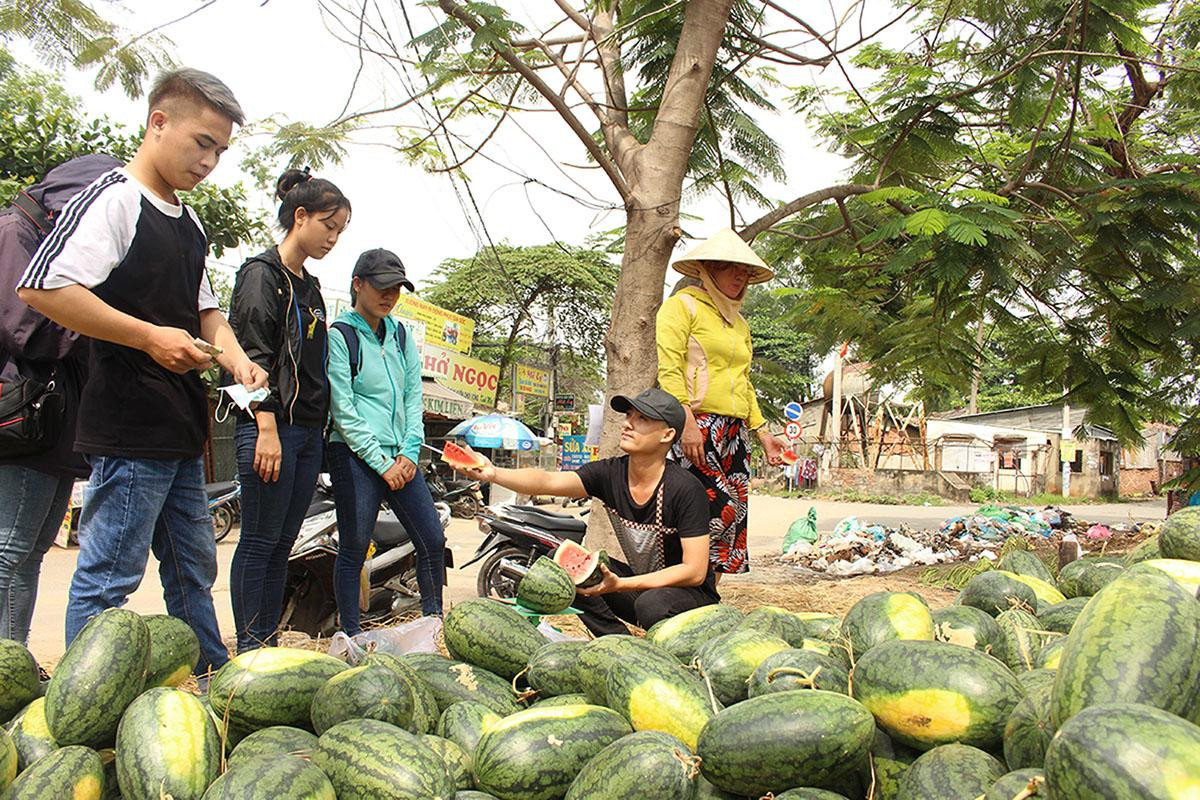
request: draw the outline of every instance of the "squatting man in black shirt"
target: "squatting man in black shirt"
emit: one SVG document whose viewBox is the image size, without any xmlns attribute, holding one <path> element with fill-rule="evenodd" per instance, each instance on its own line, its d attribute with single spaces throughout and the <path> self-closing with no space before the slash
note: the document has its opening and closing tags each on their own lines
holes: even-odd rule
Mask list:
<svg viewBox="0 0 1200 800">
<path fill-rule="evenodd" d="M 484 466 L 461 470 L 475 480 L 497 483 L 521 494 L 599 499 L 609 514 L 628 563 L 614 561 L 611 570 L 603 567 L 603 580 L 593 588 L 579 589 L 574 605 L 583 612 L 581 620 L 594 635 L 629 633 L 622 620 L 647 628 L 662 619 L 719 601 L 709 563 L 709 516 L 705 489 L 697 478 L 665 457 L 685 426 L 685 412 L 676 398 L 654 387 L 634 397 L 614 396 L 609 405 L 626 416 L 619 441 L 623 456 L 591 462 L 576 471 L 551 472 L 535 468 L 499 469 L 481 456 Z"/>
</svg>

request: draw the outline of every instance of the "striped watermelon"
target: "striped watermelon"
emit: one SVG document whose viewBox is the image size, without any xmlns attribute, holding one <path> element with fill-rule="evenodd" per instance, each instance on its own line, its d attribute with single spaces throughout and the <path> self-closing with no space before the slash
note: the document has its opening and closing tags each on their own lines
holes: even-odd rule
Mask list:
<svg viewBox="0 0 1200 800">
<path fill-rule="evenodd" d="M 651 731 L 639 731 L 620 738 L 597 753 L 576 776 L 565 796 L 565 800 L 626 800 L 633 797 L 645 797 L 657 800 L 692 800 L 695 790 L 695 779 L 699 772 L 699 761 L 682 741 L 667 734 Z"/>
<path fill-rule="evenodd" d="M 221 769 L 221 746 L 216 728 L 207 711 L 195 696 L 172 688 L 161 687 L 148 690 L 130 704 L 121 720 L 116 737 L 116 771 L 122 795 L 129 800 L 147 800 L 167 795 L 177 800 L 200 800 Z"/>
<path fill-rule="evenodd" d="M 573 693 L 569 694 L 552 696 L 533 702 L 530 707 L 548 707 L 566 705 L 593 704 L 585 693 Z"/>
<path fill-rule="evenodd" d="M 607 704 L 621 714 L 638 731 L 657 731 L 672 735 L 694 749 L 701 731 L 713 714 L 711 698 L 707 689 L 695 675 L 663 654 L 635 650 L 624 652 L 610 662 L 607 668 L 606 691 Z"/>
<path fill-rule="evenodd" d="M 564 568 L 546 556 L 540 556 L 518 583 L 516 598 L 518 603 L 531 610 L 543 614 L 558 614 L 568 608 L 575 598 L 576 589 L 574 581 Z"/>
<path fill-rule="evenodd" d="M 1094 595 L 1123 572 L 1125 568 L 1122 558 L 1097 556 L 1085 556 L 1064 566 L 1060 571 L 1057 581 L 1058 588 L 1068 598 Z"/>
<path fill-rule="evenodd" d="M 785 791 L 781 794 L 775 795 L 775 800 L 846 800 L 845 796 L 831 791 L 815 788 L 796 788 Z"/>
<path fill-rule="evenodd" d="M 313 728 L 318 735 L 339 723 L 351 719 L 376 719 L 407 729 L 411 726 L 413 710 L 413 697 L 411 689 L 394 671 L 380 664 L 370 664 L 347 669 L 329 678 L 312 697 L 311 716 Z"/>
<path fill-rule="evenodd" d="M 12 721 L 9 732 L 17 754 L 17 770 L 21 771 L 43 756 L 59 747 L 49 730 L 44 711 L 44 698 L 39 697 L 26 706 Z"/>
<path fill-rule="evenodd" d="M 759 630 L 739 628 L 728 633 L 720 635 L 701 647 L 697 653 L 695 664 L 701 676 L 711 687 L 718 700 L 726 706 L 747 699 L 747 683 L 752 673 L 768 656 L 789 649 L 788 643 L 782 639 Z"/>
<path fill-rule="evenodd" d="M 145 688 L 152 688 L 161 686 L 172 687 L 178 686 L 191 676 L 200 658 L 200 645 L 197 635 L 185 621 L 168 615 L 150 615 L 143 617 L 150 635 L 150 659 L 146 673 Z"/>
<path fill-rule="evenodd" d="M 417 736 L 393 725 L 377 720 L 347 720 L 321 734 L 311 756 L 312 761 L 326 773 L 340 800 L 453 800 L 455 789 L 450 781 L 442 758 Z"/>
<path fill-rule="evenodd" d="M 0 792 L 4 792 L 16 777 L 19 769 L 18 764 L 18 754 L 17 749 L 11 737 L 4 730 L 0 728 Z"/>
<path fill-rule="evenodd" d="M 962 605 L 939 609 L 932 612 L 936 640 L 975 649 L 987 653 L 996 652 L 1003 642 L 1000 628 L 993 616 L 975 607 Z"/>
<path fill-rule="evenodd" d="M 508 682 L 485 669 L 435 654 L 410 654 L 403 657 L 403 661 L 412 667 L 433 693 L 440 713 L 457 702 L 468 700 L 480 702 L 502 716 L 519 710 L 518 699 Z"/>
<path fill-rule="evenodd" d="M 849 694 L 849 675 L 835 659 L 814 652 L 797 649 L 789 649 L 768 656 L 753 672 L 748 683 L 748 696 L 753 697 L 776 692 L 803 689 L 816 689 Z"/>
<path fill-rule="evenodd" d="M 125 709 L 142 690 L 149 657 L 150 638 L 147 626 L 138 614 L 123 609 L 111 608 L 102 612 L 87 623 L 74 640 L 55 670 L 45 696 L 45 712 L 48 725 L 55 741 L 64 746 L 80 744 L 95 747 L 111 745 L 115 738 L 118 724 Z"/>
<path fill-rule="evenodd" d="M 475 790 L 464 790 L 457 792 L 454 796 L 454 800 L 498 800 L 495 796 L 487 793 Z"/>
<path fill-rule="evenodd" d="M 651 660 L 656 662 L 661 670 L 672 672 L 679 665 L 675 658 L 663 649 L 646 640 L 627 635 L 605 635 L 587 643 L 581 652 L 577 669 L 581 684 L 591 703 L 598 705 L 608 705 L 608 678 L 610 665 L 616 661 L 624 661 L 629 655 L 637 654 L 641 660 Z"/>
<path fill-rule="evenodd" d="M 1045 797 L 1045 779 L 1044 770 L 1037 768 L 1029 768 L 1012 771 L 1006 774 L 996 781 L 988 790 L 982 800 L 1013 800 L 1017 797 L 1030 798 Z"/>
<path fill-rule="evenodd" d="M 923 750 L 954 742 L 990 749 L 1000 744 L 1008 716 L 1024 694 L 1024 690 L 1011 671 L 1001 662 L 978 651 L 940 642 L 896 641 L 882 644 L 868 652 L 856 665 L 852 674 L 853 695 L 874 715 L 880 727 L 896 741 Z"/>
<path fill-rule="evenodd" d="M 933 619 L 927 604 L 919 595 L 909 592 L 878 592 L 866 596 L 852 606 L 843 620 L 841 630 L 849 642 L 853 661 L 859 659 L 872 648 L 883 642 L 898 640 L 930 640 L 934 638 Z"/>
<path fill-rule="evenodd" d="M 411 732 L 417 734 L 431 733 L 436 726 L 440 712 L 433 690 L 420 676 L 412 666 L 397 656 L 389 653 L 376 652 L 370 654 L 362 661 L 362 665 L 382 665 L 395 672 L 412 693 L 413 709 L 411 724 L 406 728 Z"/>
<path fill-rule="evenodd" d="M 337 795 L 331 782 L 320 768 L 303 759 L 287 755 L 275 755 L 259 754 L 231 763 L 228 771 L 214 782 L 203 796 L 203 800 L 262 800 L 267 797 L 290 800 L 337 800 Z"/>
<path fill-rule="evenodd" d="M 1070 598 L 1063 602 L 1039 611 L 1037 616 L 1042 625 L 1044 630 L 1065 634 L 1069 633 L 1080 612 L 1090 599 L 1089 597 L 1082 597 Z"/>
<path fill-rule="evenodd" d="M 1026 695 L 1015 706 L 1004 727 L 1003 754 L 1008 766 L 1012 769 L 1039 767 L 1043 764 L 1046 750 L 1053 734 L 1050 719 L 1051 696 L 1054 678 L 1053 673 L 1044 670 L 1028 672 L 1026 676 L 1039 678 L 1034 682 L 1026 681 Z"/>
<path fill-rule="evenodd" d="M 485 598 L 472 598 L 455 605 L 445 616 L 443 632 L 447 649 L 451 657 L 490 671 L 510 681 L 524 669 L 532 655 L 548 641 L 533 625 L 512 608 L 500 602 Z"/>
<path fill-rule="evenodd" d="M 738 796 L 724 791 L 714 786 L 701 775 L 696 778 L 696 787 L 695 800 L 745 800 Z"/>
<path fill-rule="evenodd" d="M 262 756 L 277 756 L 290 754 L 300 756 L 306 755 L 316 746 L 317 738 L 312 732 L 289 726 L 274 726 L 251 733 L 235 746 L 227 761 L 228 769 L 242 762 Z"/>
<path fill-rule="evenodd" d="M 1158 534 L 1149 537 L 1139 544 L 1132 550 L 1125 554 L 1123 562 L 1127 567 L 1132 566 L 1145 560 L 1161 558 L 1161 553 L 1159 545 Z"/>
<path fill-rule="evenodd" d="M 611 709 L 590 705 L 530 709 L 514 714 L 487 728 L 474 753 L 474 773 L 479 787 L 502 800 L 556 800 L 563 797 L 578 774 L 591 759 L 611 743 L 632 732 L 627 721 Z"/>
<path fill-rule="evenodd" d="M 436 728 L 437 735 L 455 743 L 471 758 L 485 728 L 500 721 L 501 717 L 482 703 L 468 700 L 459 702 L 448 707 L 441 715 Z"/>
<path fill-rule="evenodd" d="M 585 643 L 575 641 L 549 642 L 538 649 L 530 659 L 526 678 L 529 685 L 540 697 L 583 692 L 583 686 L 578 673 L 578 661 Z"/>
<path fill-rule="evenodd" d="M 0 724 L 7 723 L 12 717 L 29 703 L 41 695 L 41 691 L 37 664 L 31 653 L 21 643 L 0 637 Z"/>
<path fill-rule="evenodd" d="M 1165 558 L 1200 561 L 1200 507 L 1191 506 L 1179 510 L 1170 515 L 1162 526 L 1158 536 L 1160 554 Z"/>
<path fill-rule="evenodd" d="M 463 749 L 453 741 L 434 735 L 426 735 L 418 737 L 437 754 L 444 764 L 448 780 L 456 790 L 465 789 L 470 789 L 474 784 L 471 759 Z"/>
<path fill-rule="evenodd" d="M 1055 579 L 1047 566 L 1034 552 L 1018 548 L 1012 550 L 1001 558 L 998 564 L 999 569 L 1011 573 L 1036 578 L 1044 582 L 1053 583 Z"/>
<path fill-rule="evenodd" d="M 810 626 L 793 612 L 778 606 L 763 605 L 748 613 L 739 626 L 740 630 L 751 629 L 772 635 L 787 642 L 792 647 L 798 647 L 809 634 Z"/>
<path fill-rule="evenodd" d="M 925 753 L 912 764 L 899 786 L 899 800 L 967 800 L 984 795 L 991 786 L 1006 773 L 1005 767 L 1000 761 L 982 750 L 961 744 L 945 744 L 937 747 Z"/>
<path fill-rule="evenodd" d="M 646 633 L 646 640 L 668 652 L 682 663 L 690 664 L 700 646 L 714 637 L 730 631 L 739 625 L 744 617 L 741 611 L 729 605 L 713 604 L 696 608 L 662 620 L 652 626 Z"/>
<path fill-rule="evenodd" d="M 209 697 L 214 713 L 247 732 L 280 725 L 310 729 L 312 698 L 329 678 L 349 668 L 344 662 L 322 653 L 292 648 L 266 647 L 240 654 L 221 667 L 210 682 Z"/>
<path fill-rule="evenodd" d="M 1039 652 L 1035 661 L 1034 668 L 1056 670 L 1061 662 L 1062 653 L 1068 637 L 1060 635 L 1047 640 Z"/>
<path fill-rule="evenodd" d="M 998 570 L 988 570 L 971 578 L 956 599 L 956 603 L 981 609 L 994 617 L 1001 612 L 1016 607 L 1032 611 L 1037 609 L 1037 595 L 1029 585 L 1015 578 L 1013 574 Z"/>
<path fill-rule="evenodd" d="M 1096 704 L 1139 702 L 1184 715 L 1200 689 L 1200 660 L 1195 656 L 1200 647 L 1200 604 L 1166 575 L 1146 573 L 1123 576 L 1111 582 L 1092 598 L 1077 620 L 1063 650 L 1053 691 L 1052 719 L 1056 729 L 1083 709 Z"/>
<path fill-rule="evenodd" d="M 18 775 L 3 796 L 4 800 L 55 800 L 62 798 L 73 800 L 102 800 L 104 793 L 104 766 L 98 754 L 90 748 L 76 745 L 59 748 L 42 758 Z"/>
<path fill-rule="evenodd" d="M 756 697 L 725 709 L 712 718 L 702 731 L 697 748 L 703 775 L 718 788 L 740 795 L 759 796 L 768 792 L 779 792 L 798 786 L 823 786 L 854 770 L 868 755 L 875 733 L 874 719 L 865 707 L 845 695 L 817 690 L 786 692 Z"/>
<path fill-rule="evenodd" d="M 1038 610 L 1050 607 L 1067 599 L 1063 593 L 1052 583 L 1036 577 L 1008 572 L 1004 572 L 1013 579 L 1023 583 L 1033 590 L 1037 601 Z"/>
<path fill-rule="evenodd" d="M 1200 795 L 1200 727 L 1146 704 L 1098 704 L 1083 710 L 1064 723 L 1051 741 L 1045 760 L 1045 772 L 1051 796 L 1057 800 L 1090 800 L 1094 798 L 1117 800 L 1179 800 Z"/>
<path fill-rule="evenodd" d="M 806 628 L 806 638 L 830 641 L 838 640 L 841 636 L 841 618 L 833 614 L 822 612 L 794 612 Z"/>
<path fill-rule="evenodd" d="M 1022 609 L 1012 609 L 997 614 L 996 621 L 1002 633 L 1002 645 L 996 654 L 1015 672 L 1027 671 L 1036 667 L 1039 653 L 1052 636 L 1042 633 L 1041 624 L 1037 617 Z"/>
<path fill-rule="evenodd" d="M 1200 595 L 1200 561 L 1195 561 L 1180 559 L 1155 558 L 1146 560 L 1129 569 L 1134 574 L 1140 574 L 1152 569 L 1167 575 L 1176 581 L 1182 589 L 1195 597 Z"/>
<path fill-rule="evenodd" d="M 852 666 L 849 642 L 844 641 L 832 642 L 823 640 L 805 639 L 799 649 L 816 653 L 827 656 L 835 661 L 848 671 Z"/>
</svg>

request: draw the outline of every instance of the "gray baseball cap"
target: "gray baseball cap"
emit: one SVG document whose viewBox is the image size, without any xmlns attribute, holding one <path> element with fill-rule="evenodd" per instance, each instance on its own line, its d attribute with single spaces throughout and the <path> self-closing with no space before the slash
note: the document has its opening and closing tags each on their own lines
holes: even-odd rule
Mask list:
<svg viewBox="0 0 1200 800">
<path fill-rule="evenodd" d="M 620 413 L 628 413 L 630 409 L 635 409 L 648 418 L 664 421 L 671 428 L 675 430 L 675 442 L 680 440 L 686 421 L 686 415 L 682 405 L 675 397 L 659 388 L 648 388 L 633 398 L 623 395 L 616 395 L 610 401 L 610 407 Z"/>
<path fill-rule="evenodd" d="M 410 292 L 415 290 L 413 283 L 407 279 L 404 265 L 397 255 L 385 249 L 379 248 L 362 252 L 355 265 L 352 276 L 366 279 L 377 289 L 385 289 L 399 285 L 405 286 Z"/>
</svg>

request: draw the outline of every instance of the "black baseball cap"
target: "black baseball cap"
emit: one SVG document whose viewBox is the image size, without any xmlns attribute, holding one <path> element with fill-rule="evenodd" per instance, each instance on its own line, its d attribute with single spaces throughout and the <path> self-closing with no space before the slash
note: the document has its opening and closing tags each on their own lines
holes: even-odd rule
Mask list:
<svg viewBox="0 0 1200 800">
<path fill-rule="evenodd" d="M 632 398 L 624 395 L 615 395 L 610 402 L 610 407 L 620 413 L 627 413 L 631 409 L 635 409 L 648 418 L 664 421 L 671 428 L 675 430 L 675 442 L 680 440 L 686 421 L 686 415 L 683 407 L 675 397 L 659 388 L 649 388 Z"/>
<path fill-rule="evenodd" d="M 355 265 L 352 276 L 366 279 L 377 289 L 384 289 L 399 285 L 405 286 L 410 291 L 415 291 L 415 286 L 406 277 L 405 267 L 398 256 L 386 249 L 379 248 L 362 252 Z"/>
</svg>

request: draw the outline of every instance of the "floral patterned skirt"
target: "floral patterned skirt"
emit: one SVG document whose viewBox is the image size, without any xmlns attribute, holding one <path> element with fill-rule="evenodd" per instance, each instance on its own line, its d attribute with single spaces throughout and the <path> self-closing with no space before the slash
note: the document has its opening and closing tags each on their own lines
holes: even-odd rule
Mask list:
<svg viewBox="0 0 1200 800">
<path fill-rule="evenodd" d="M 747 546 L 748 497 L 750 480 L 749 459 L 750 446 L 749 433 L 745 420 L 722 415 L 701 412 L 694 415 L 704 438 L 704 464 L 697 466 L 684 456 L 681 445 L 675 444 L 671 457 L 698 477 L 705 487 L 709 503 L 710 525 L 710 561 L 715 572 L 724 573 L 741 573 L 749 571 L 749 556 Z"/>
</svg>

